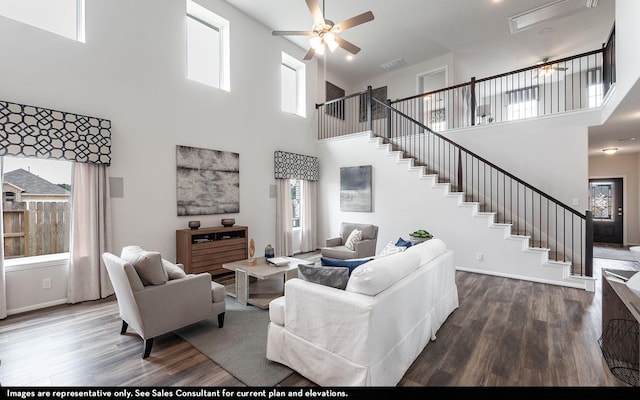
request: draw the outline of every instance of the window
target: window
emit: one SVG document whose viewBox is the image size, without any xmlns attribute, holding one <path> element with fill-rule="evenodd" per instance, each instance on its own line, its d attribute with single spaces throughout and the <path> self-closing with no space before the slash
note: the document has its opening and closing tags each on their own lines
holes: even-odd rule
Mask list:
<svg viewBox="0 0 640 400">
<path fill-rule="evenodd" d="M 187 54 L 187 78 L 230 92 L 229 22 L 191 0 L 186 1 L 186 30 L 187 38 L 186 42 Z"/>
<path fill-rule="evenodd" d="M 505 102 L 507 105 L 507 120 L 514 120 L 534 117 L 538 116 L 538 86 L 534 87 L 530 87 L 509 91 L 505 93 Z"/>
<path fill-rule="evenodd" d="M 306 116 L 306 88 L 305 65 L 301 62 L 283 52 L 281 66 L 281 106 L 283 111 L 292 113 L 304 117 Z"/>
<path fill-rule="evenodd" d="M 594 107 L 598 107 L 602 104 L 603 94 L 602 72 L 602 68 L 598 68 L 587 71 L 588 92 L 589 106 L 590 108 Z"/>
<path fill-rule="evenodd" d="M 0 15 L 19 21 L 77 41 L 84 42 L 84 0 L 2 0 L 0 3 Z"/>
<path fill-rule="evenodd" d="M 302 189 L 301 180 L 295 180 L 291 179 L 291 193 L 292 215 L 292 228 L 301 228 L 301 211 Z"/>
<path fill-rule="evenodd" d="M 36 159 L 5 156 L 2 160 L 3 166 L 3 185 L 4 201 L 3 205 L 4 253 L 5 260 L 62 253 L 69 253 L 70 224 L 71 176 L 72 163 L 68 161 Z"/>
<path fill-rule="evenodd" d="M 614 202 L 613 195 L 613 184 L 610 182 L 605 182 L 601 183 L 590 183 L 590 208 L 593 214 L 593 219 L 603 221 L 613 221 L 613 206 Z"/>
</svg>

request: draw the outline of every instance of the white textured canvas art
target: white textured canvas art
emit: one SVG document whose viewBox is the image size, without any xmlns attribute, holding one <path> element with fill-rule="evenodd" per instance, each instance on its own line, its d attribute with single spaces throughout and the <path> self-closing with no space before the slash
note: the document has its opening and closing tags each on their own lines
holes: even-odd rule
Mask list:
<svg viewBox="0 0 640 400">
<path fill-rule="evenodd" d="M 205 149 L 185 146 L 176 146 L 177 166 L 177 216 L 239 213 L 239 154 L 231 152 Z"/>
</svg>

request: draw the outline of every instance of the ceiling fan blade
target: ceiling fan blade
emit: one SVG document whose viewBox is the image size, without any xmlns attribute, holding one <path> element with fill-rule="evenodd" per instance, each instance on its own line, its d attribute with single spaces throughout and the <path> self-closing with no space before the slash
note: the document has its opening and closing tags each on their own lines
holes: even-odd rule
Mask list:
<svg viewBox="0 0 640 400">
<path fill-rule="evenodd" d="M 311 31 L 272 31 L 272 35 L 277 36 L 295 35 L 302 36 L 312 36 L 316 35 L 316 33 Z"/>
<path fill-rule="evenodd" d="M 335 40 L 338 44 L 341 47 L 347 51 L 353 54 L 357 54 L 361 49 L 357 46 L 345 40 L 338 36 L 335 36 Z"/>
<path fill-rule="evenodd" d="M 314 48 L 310 48 L 303 58 L 303 60 L 308 60 L 312 59 L 315 53 L 315 52 Z"/>
<path fill-rule="evenodd" d="M 373 12 L 369 11 L 356 16 L 343 21 L 333 26 L 332 31 L 337 32 L 341 32 L 345 30 L 353 27 L 373 20 L 374 18 Z"/>
<path fill-rule="evenodd" d="M 306 0 L 306 3 L 311 13 L 311 15 L 315 25 L 324 25 L 325 21 L 321 7 L 317 0 Z"/>
</svg>

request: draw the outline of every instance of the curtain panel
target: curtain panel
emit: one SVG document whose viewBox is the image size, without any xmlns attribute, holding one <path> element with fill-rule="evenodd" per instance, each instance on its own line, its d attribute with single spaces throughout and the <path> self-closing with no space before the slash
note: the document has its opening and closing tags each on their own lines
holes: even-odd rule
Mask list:
<svg viewBox="0 0 640 400">
<path fill-rule="evenodd" d="M 293 255 L 292 217 L 291 187 L 291 183 L 289 179 L 278 179 L 277 182 L 276 205 L 276 245 L 275 252 L 276 256 L 288 256 Z"/>
<path fill-rule="evenodd" d="M 12 156 L 33 157 L 49 159 L 62 159 L 75 162 L 103 164 L 109 165 L 111 161 L 111 124 L 109 120 L 4 101 L 0 101 L 0 156 Z"/>
<path fill-rule="evenodd" d="M 88 300 L 93 300 L 106 297 L 114 293 L 111 283 L 100 255 L 106 251 L 111 251 L 111 217 L 108 167 L 104 165 L 81 163 L 74 163 L 73 168 L 72 191 L 72 206 L 70 260 L 68 290 L 68 303 L 75 303 Z"/>
</svg>

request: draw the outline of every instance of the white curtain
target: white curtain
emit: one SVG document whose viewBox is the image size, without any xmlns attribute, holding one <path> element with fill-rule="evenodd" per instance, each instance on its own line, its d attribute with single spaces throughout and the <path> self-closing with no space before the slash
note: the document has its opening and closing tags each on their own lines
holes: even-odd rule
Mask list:
<svg viewBox="0 0 640 400">
<path fill-rule="evenodd" d="M 302 180 L 302 198 L 303 202 L 302 209 L 303 214 L 301 220 L 302 233 L 301 240 L 301 252 L 316 251 L 316 220 L 316 203 L 317 181 Z"/>
<path fill-rule="evenodd" d="M 106 297 L 114 293 L 112 286 L 101 258 L 102 252 L 111 251 L 111 223 L 110 198 L 108 176 L 108 166 L 104 165 L 74 162 L 72 173 L 72 208 L 69 275 L 68 290 L 68 303 L 75 303 L 88 300 L 93 300 Z"/>
<path fill-rule="evenodd" d="M 0 247 L 0 319 L 6 318 L 7 314 L 7 307 L 6 286 L 5 281 L 4 258 L 4 241 L 2 239 Z M 4 158 L 0 156 L 0 186 L 4 187 L 3 186 L 3 178 L 4 174 L 3 169 L 3 164 Z M 0 198 L 0 215 L 2 215 L 4 221 L 4 216 L 2 207 L 4 200 L 4 192 L 1 193 L 2 198 Z M 3 223 L 0 223 L 0 238 L 4 238 Z"/>
<path fill-rule="evenodd" d="M 288 256 L 293 255 L 292 213 L 291 190 L 291 183 L 289 179 L 276 179 L 277 184 L 276 203 L 276 239 L 275 256 Z"/>
</svg>

